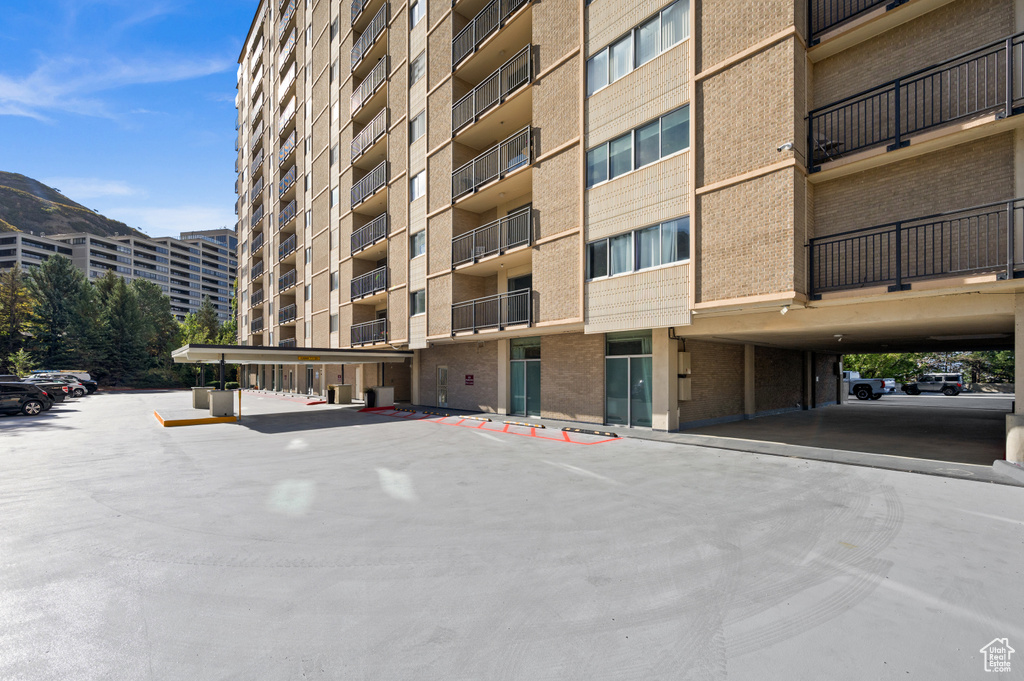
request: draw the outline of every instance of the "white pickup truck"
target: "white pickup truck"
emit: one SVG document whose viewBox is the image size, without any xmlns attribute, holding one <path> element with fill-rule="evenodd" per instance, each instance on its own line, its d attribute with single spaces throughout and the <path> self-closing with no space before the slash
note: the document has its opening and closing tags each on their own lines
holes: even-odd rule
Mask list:
<svg viewBox="0 0 1024 681">
<path fill-rule="evenodd" d="M 843 378 L 847 390 L 847 394 L 855 396 L 860 400 L 878 400 L 885 394 L 895 390 L 896 384 L 895 379 L 874 379 L 862 378 L 858 372 L 852 371 L 843 371 Z"/>
</svg>

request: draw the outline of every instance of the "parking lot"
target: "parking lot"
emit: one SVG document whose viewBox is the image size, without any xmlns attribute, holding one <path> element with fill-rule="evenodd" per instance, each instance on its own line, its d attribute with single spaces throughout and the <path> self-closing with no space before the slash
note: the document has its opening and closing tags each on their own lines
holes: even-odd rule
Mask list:
<svg viewBox="0 0 1024 681">
<path fill-rule="evenodd" d="M 1019 605 L 1024 599 L 1021 552 L 1024 536 L 1024 488 L 629 438 L 587 446 L 276 400 L 245 396 L 242 423 L 160 429 L 152 411 L 187 412 L 188 393 L 98 394 L 35 418 L 0 417 L 0 679 L 530 679 L 797 679 L 984 678 L 981 648 L 996 636 L 1024 642 Z"/>
</svg>

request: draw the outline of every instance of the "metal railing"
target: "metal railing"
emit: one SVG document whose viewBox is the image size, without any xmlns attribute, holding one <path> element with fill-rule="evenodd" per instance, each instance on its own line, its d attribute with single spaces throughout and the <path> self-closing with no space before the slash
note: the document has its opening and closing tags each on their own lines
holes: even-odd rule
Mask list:
<svg viewBox="0 0 1024 681">
<path fill-rule="evenodd" d="M 278 218 L 279 230 L 289 223 L 296 216 L 297 206 L 296 202 L 294 199 L 279 213 Z"/>
<path fill-rule="evenodd" d="M 295 268 L 285 274 L 280 276 L 278 280 L 279 292 L 281 292 L 295 285 L 297 281 L 297 274 Z"/>
<path fill-rule="evenodd" d="M 262 176 L 260 176 L 254 186 L 251 188 L 249 197 L 251 203 L 255 201 L 263 190 L 265 184 Z"/>
<path fill-rule="evenodd" d="M 385 317 L 368 322 L 352 325 L 351 330 L 351 345 L 355 346 L 382 342 L 386 342 L 387 338 L 387 321 Z"/>
<path fill-rule="evenodd" d="M 452 268 L 465 263 L 474 262 L 486 257 L 529 244 L 531 240 L 531 207 L 527 206 L 503 217 L 452 239 Z"/>
<path fill-rule="evenodd" d="M 251 226 L 254 227 L 261 221 L 265 214 L 264 206 L 261 204 L 254 212 L 251 218 Z"/>
<path fill-rule="evenodd" d="M 263 303 L 264 299 L 264 289 L 261 288 L 257 290 L 252 294 L 250 306 L 254 307 Z"/>
<path fill-rule="evenodd" d="M 379 241 L 387 236 L 388 222 L 387 213 L 384 213 L 362 227 L 354 231 L 351 235 L 351 253 L 356 253 Z"/>
<path fill-rule="evenodd" d="M 278 38 L 279 42 L 283 39 L 287 31 L 288 26 L 295 13 L 295 1 L 291 0 L 288 6 L 281 15 L 278 26 Z"/>
<path fill-rule="evenodd" d="M 296 347 L 296 338 L 289 338 L 287 339 L 280 339 L 278 346 L 281 347 Z"/>
<path fill-rule="evenodd" d="M 354 137 L 351 144 L 351 161 L 354 161 L 381 138 L 385 134 L 387 130 L 388 109 L 386 107 Z"/>
<path fill-rule="evenodd" d="M 532 162 L 531 143 L 531 127 L 527 126 L 508 138 L 484 152 L 468 163 L 452 172 L 452 199 L 477 190 L 481 186 Z"/>
<path fill-rule="evenodd" d="M 256 156 L 252 162 L 250 166 L 250 174 L 255 174 L 255 173 L 263 162 L 265 157 L 264 150 L 261 148 Z"/>
<path fill-rule="evenodd" d="M 353 0 L 351 7 L 351 24 L 354 25 L 357 21 L 364 8 L 369 4 L 370 0 Z"/>
<path fill-rule="evenodd" d="M 265 241 L 264 237 L 265 236 L 261 233 L 254 236 L 251 244 L 250 253 L 253 254 L 257 253 L 263 246 Z"/>
<path fill-rule="evenodd" d="M 255 149 L 256 145 L 261 142 L 264 129 L 264 125 L 261 120 L 256 129 L 253 133 L 252 139 L 250 145 L 250 150 Z"/>
<path fill-rule="evenodd" d="M 278 153 L 279 165 L 280 167 L 290 154 L 296 148 L 297 133 L 293 130 L 289 136 L 281 146 Z"/>
<path fill-rule="evenodd" d="M 1024 33 L 1016 35 L 901 77 L 809 112 L 808 140 L 813 171 L 821 164 L 860 150 L 886 145 L 890 151 L 907 145 L 905 137 L 947 124 L 990 113 L 1012 116 L 1015 106 L 1024 96 Z"/>
<path fill-rule="evenodd" d="M 811 295 L 816 296 L 829 291 L 888 285 L 890 290 L 908 289 L 908 282 L 918 279 L 997 272 L 1010 279 L 1024 264 L 1024 198 L 932 215 L 810 239 L 808 249 Z"/>
<path fill-rule="evenodd" d="M 279 52 L 278 63 L 278 71 L 281 71 L 287 62 L 297 41 L 297 29 L 293 29 L 289 37 L 289 38 Z"/>
<path fill-rule="evenodd" d="M 385 2 L 355 43 L 351 51 L 351 60 L 350 71 L 354 71 L 358 65 L 376 42 L 387 26 L 389 18 L 389 3 Z"/>
<path fill-rule="evenodd" d="M 263 330 L 263 318 L 258 318 L 251 321 L 250 326 L 250 332 L 255 333 L 259 332 Z"/>
<path fill-rule="evenodd" d="M 297 65 L 293 62 L 287 73 L 280 80 L 278 88 L 278 105 L 290 91 L 291 87 L 295 81 L 297 72 Z"/>
<path fill-rule="evenodd" d="M 452 129 L 454 133 L 474 121 L 482 114 L 497 104 L 501 103 L 513 92 L 523 85 L 529 82 L 532 76 L 531 61 L 532 45 L 527 45 L 485 79 L 470 92 L 452 106 Z"/>
<path fill-rule="evenodd" d="M 388 55 L 384 55 L 377 63 L 366 77 L 354 91 L 351 97 L 351 115 L 356 114 L 361 107 L 365 104 L 386 80 L 388 69 Z"/>
<path fill-rule="evenodd" d="M 452 39 L 452 65 L 453 69 L 463 60 L 475 51 L 482 44 L 485 39 L 504 25 L 508 18 L 520 8 L 527 4 L 528 0 L 492 0 L 472 19 L 468 25 Z"/>
<path fill-rule="evenodd" d="M 264 103 L 264 97 L 261 95 L 257 101 L 253 106 L 251 110 L 251 120 L 256 120 L 262 113 Z"/>
<path fill-rule="evenodd" d="M 351 299 L 354 300 L 368 296 L 386 290 L 387 284 L 387 265 L 378 268 L 366 274 L 353 278 L 350 287 Z"/>
<path fill-rule="evenodd" d="M 263 274 L 264 270 L 264 266 L 262 261 L 255 263 L 252 267 L 250 275 L 250 281 L 254 280 L 258 278 Z"/>
<path fill-rule="evenodd" d="M 351 189 L 351 208 L 355 207 L 381 188 L 385 186 L 388 178 L 388 165 L 386 160 L 382 162 L 354 184 Z"/>
<path fill-rule="evenodd" d="M 863 13 L 882 5 L 887 5 L 887 9 L 891 9 L 906 2 L 908 0 L 808 0 L 808 33 L 812 45 L 816 43 L 819 35 Z"/>
<path fill-rule="evenodd" d="M 278 323 L 280 324 L 290 322 L 295 320 L 297 316 L 297 310 L 296 303 L 280 308 L 278 315 Z"/>
<path fill-rule="evenodd" d="M 279 123 L 278 127 L 280 136 L 285 131 L 293 118 L 296 110 L 296 99 L 294 95 L 279 117 Z"/>
<path fill-rule="evenodd" d="M 487 329 L 503 329 L 511 326 L 530 325 L 532 318 L 531 312 L 532 302 L 531 289 L 522 289 L 516 291 L 489 296 L 452 305 L 452 334 L 467 332 L 474 332 Z"/>
<path fill-rule="evenodd" d="M 261 38 L 254 44 L 250 58 L 250 68 L 254 68 L 259 59 L 263 54 L 265 46 L 265 41 Z"/>
<path fill-rule="evenodd" d="M 263 81 L 263 77 L 264 73 L 261 67 L 259 74 L 253 74 L 253 80 L 250 85 L 249 91 L 250 99 L 254 98 L 256 92 L 262 87 Z"/>
<path fill-rule="evenodd" d="M 295 183 L 297 178 L 297 166 L 292 166 L 290 170 L 280 179 L 278 188 L 279 192 L 279 198 L 285 194 Z"/>
<path fill-rule="evenodd" d="M 279 246 L 279 259 L 282 259 L 296 250 L 297 244 L 296 235 L 292 234 L 289 238 L 283 241 Z"/>
</svg>

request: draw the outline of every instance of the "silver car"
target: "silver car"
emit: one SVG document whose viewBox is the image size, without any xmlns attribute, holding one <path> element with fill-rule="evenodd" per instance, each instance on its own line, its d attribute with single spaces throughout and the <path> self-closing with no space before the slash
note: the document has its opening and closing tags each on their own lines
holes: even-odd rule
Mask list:
<svg viewBox="0 0 1024 681">
<path fill-rule="evenodd" d="M 956 396 L 964 389 L 962 374 L 954 374 L 942 373 L 922 375 L 918 378 L 917 382 L 905 384 L 902 390 L 909 395 L 918 395 L 925 392 L 940 393 L 947 396 Z"/>
</svg>

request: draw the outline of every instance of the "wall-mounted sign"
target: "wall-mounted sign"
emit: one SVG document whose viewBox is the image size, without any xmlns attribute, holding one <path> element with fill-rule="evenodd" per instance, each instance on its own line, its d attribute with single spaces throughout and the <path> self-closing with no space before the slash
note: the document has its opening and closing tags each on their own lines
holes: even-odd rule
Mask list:
<svg viewBox="0 0 1024 681">
<path fill-rule="evenodd" d="M 317 356 L 300 356 L 296 358 L 299 361 L 319 361 L 321 357 Z"/>
<path fill-rule="evenodd" d="M 470 386 L 474 385 L 474 375 L 465 375 L 465 385 Z"/>
</svg>

